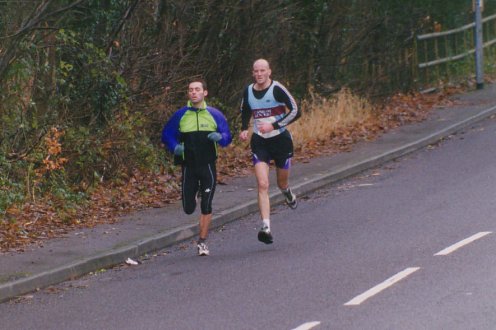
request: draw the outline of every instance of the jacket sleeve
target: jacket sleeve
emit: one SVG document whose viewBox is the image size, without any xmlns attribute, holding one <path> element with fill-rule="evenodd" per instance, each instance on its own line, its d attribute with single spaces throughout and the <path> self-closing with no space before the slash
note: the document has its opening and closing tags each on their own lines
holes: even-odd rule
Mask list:
<svg viewBox="0 0 496 330">
<path fill-rule="evenodd" d="M 225 147 L 229 145 L 232 141 L 232 136 L 226 119 L 222 112 L 217 109 L 213 108 L 208 108 L 209 111 L 213 117 L 217 125 L 217 132 L 221 134 L 222 135 L 222 139 L 218 141 L 218 143 L 221 147 Z"/>
<path fill-rule="evenodd" d="M 161 140 L 170 152 L 173 153 L 176 146 L 180 143 L 179 138 L 180 140 L 180 135 L 179 124 L 182 117 L 185 111 L 185 110 L 181 109 L 174 113 L 173 115 L 165 125 L 162 131 L 162 135 Z"/>
</svg>

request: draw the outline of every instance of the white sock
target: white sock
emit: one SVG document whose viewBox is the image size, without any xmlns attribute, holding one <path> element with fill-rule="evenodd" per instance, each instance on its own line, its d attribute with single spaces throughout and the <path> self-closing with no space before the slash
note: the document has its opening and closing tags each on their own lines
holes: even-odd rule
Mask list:
<svg viewBox="0 0 496 330">
<path fill-rule="evenodd" d="M 263 227 L 267 227 L 270 231 L 270 219 L 263 219 Z"/>
</svg>

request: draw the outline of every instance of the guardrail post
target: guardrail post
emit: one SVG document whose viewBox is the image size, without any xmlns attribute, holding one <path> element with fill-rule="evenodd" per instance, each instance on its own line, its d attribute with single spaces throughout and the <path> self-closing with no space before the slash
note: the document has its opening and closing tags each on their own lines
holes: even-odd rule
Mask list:
<svg viewBox="0 0 496 330">
<path fill-rule="evenodd" d="M 482 15 L 482 0 L 475 0 L 475 42 L 476 46 L 475 52 L 476 74 L 476 79 L 477 89 L 483 89 L 484 85 L 483 70 L 483 38 Z"/>
</svg>

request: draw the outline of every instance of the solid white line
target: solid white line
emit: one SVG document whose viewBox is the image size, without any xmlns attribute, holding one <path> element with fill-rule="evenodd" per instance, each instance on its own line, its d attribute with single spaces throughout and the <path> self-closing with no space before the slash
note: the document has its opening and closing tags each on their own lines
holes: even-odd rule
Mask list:
<svg viewBox="0 0 496 330">
<path fill-rule="evenodd" d="M 308 322 L 304 324 L 303 324 L 298 327 L 292 330 L 308 330 L 313 328 L 321 324 L 321 322 L 317 321 L 313 321 L 315 322 Z"/>
<path fill-rule="evenodd" d="M 359 305 L 371 297 L 379 293 L 385 289 L 393 285 L 416 271 L 420 269 L 420 267 L 411 267 L 404 270 L 391 277 L 380 284 L 357 296 L 348 302 L 343 305 L 348 306 L 354 306 Z"/>
<path fill-rule="evenodd" d="M 455 244 L 452 245 L 442 250 L 435 254 L 433 255 L 436 256 L 443 256 L 447 255 L 464 246 L 472 242 L 485 236 L 492 233 L 493 232 L 487 231 L 489 232 L 480 232 Z"/>
</svg>

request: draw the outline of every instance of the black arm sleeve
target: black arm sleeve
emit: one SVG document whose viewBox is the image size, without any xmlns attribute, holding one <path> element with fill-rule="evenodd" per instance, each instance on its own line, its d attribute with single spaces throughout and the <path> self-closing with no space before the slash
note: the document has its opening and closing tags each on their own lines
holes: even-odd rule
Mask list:
<svg viewBox="0 0 496 330">
<path fill-rule="evenodd" d="M 289 110 L 289 112 L 279 120 L 273 124 L 274 129 L 278 129 L 282 127 L 286 126 L 297 120 L 301 115 L 301 111 L 293 97 L 284 87 L 284 89 L 279 86 L 274 86 L 274 97 L 276 101 L 284 103 Z"/>
<path fill-rule="evenodd" d="M 241 129 L 243 130 L 247 130 L 252 116 L 252 110 L 249 104 L 248 99 L 248 86 L 243 93 L 243 97 L 241 103 L 240 109 L 242 116 L 241 115 L 242 122 Z"/>
</svg>

